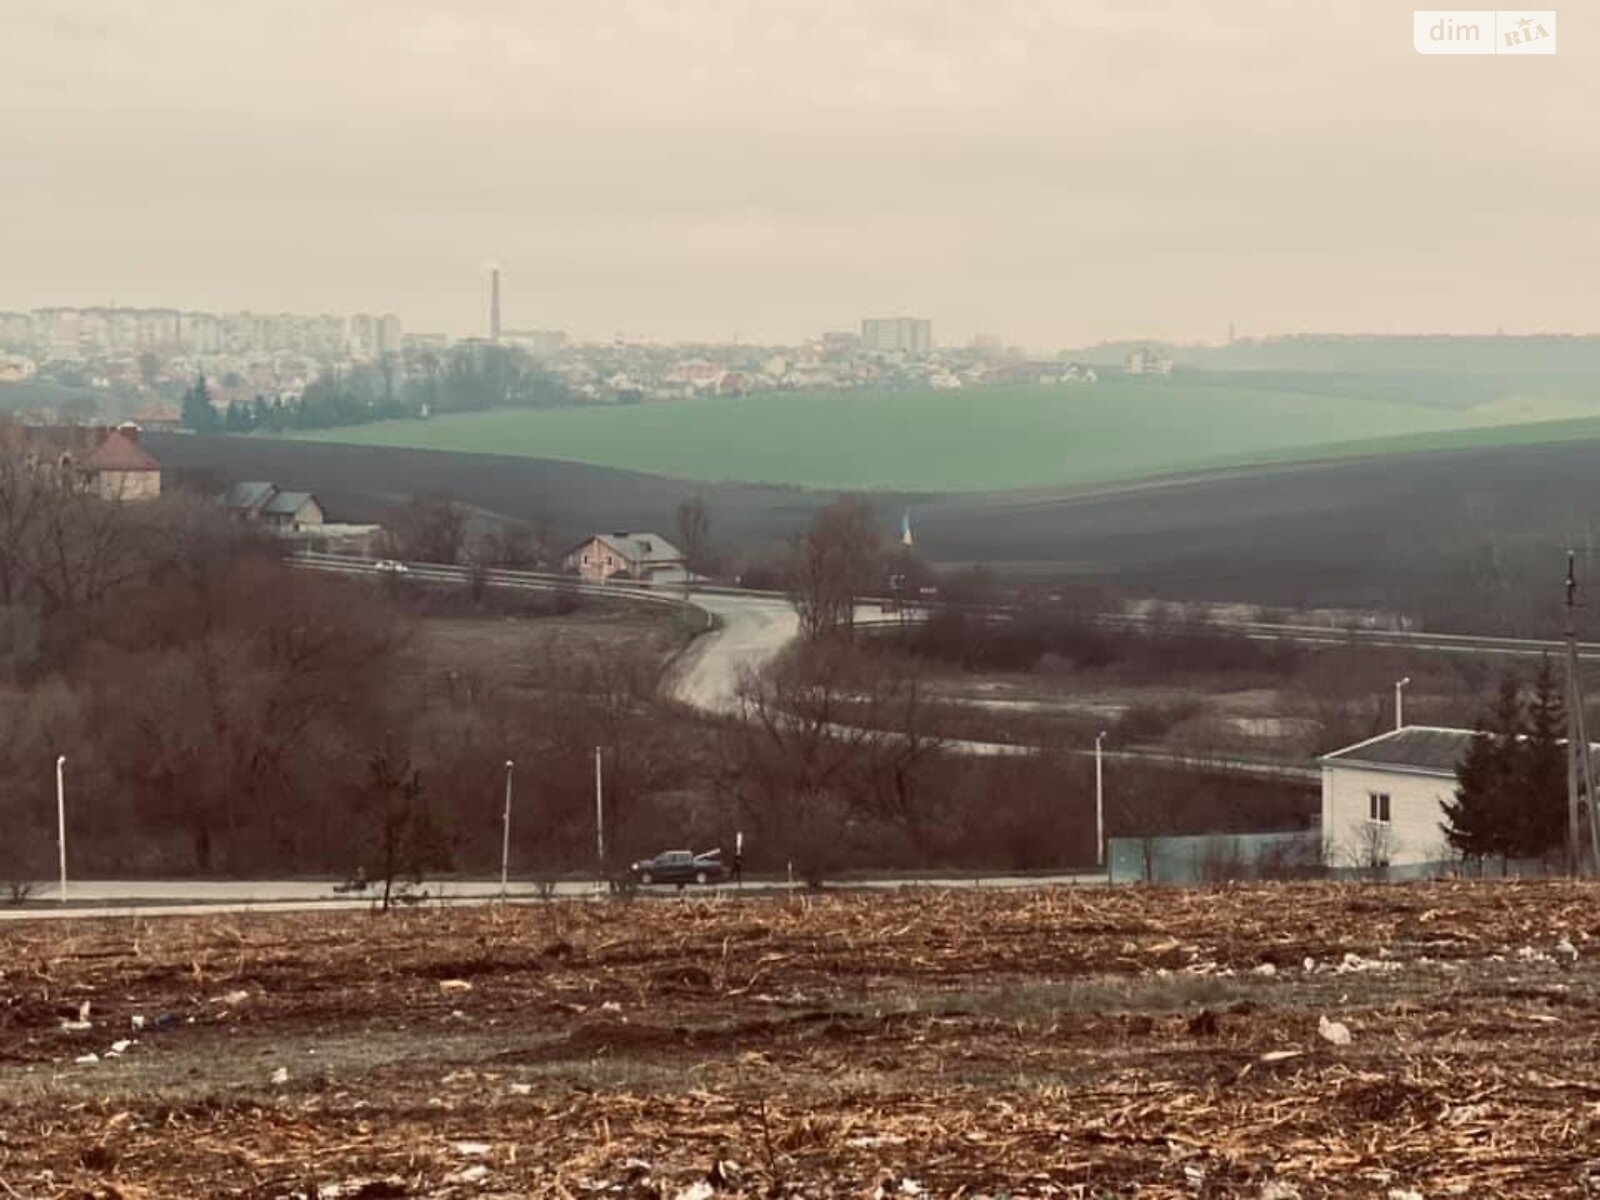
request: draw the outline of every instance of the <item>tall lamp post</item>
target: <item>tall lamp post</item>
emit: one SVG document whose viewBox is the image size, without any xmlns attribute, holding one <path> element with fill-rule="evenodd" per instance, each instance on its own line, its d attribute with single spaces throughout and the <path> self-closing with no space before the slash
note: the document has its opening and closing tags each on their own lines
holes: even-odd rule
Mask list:
<svg viewBox="0 0 1600 1200">
<path fill-rule="evenodd" d="M 1095 795 L 1096 817 L 1096 865 L 1103 867 L 1105 863 L 1104 816 L 1103 793 L 1103 757 L 1102 744 L 1107 734 L 1104 730 L 1095 737 Z"/>
<path fill-rule="evenodd" d="M 66 835 L 64 798 L 64 768 L 66 761 L 66 755 L 58 755 L 56 766 L 56 782 L 58 806 L 58 843 L 59 865 L 59 902 L 66 903 L 68 899 Z"/>
<path fill-rule="evenodd" d="M 595 770 L 596 837 L 597 855 L 598 881 L 602 887 L 605 881 L 605 851 L 602 772 L 602 748 L 596 745 L 594 758 Z"/>
<path fill-rule="evenodd" d="M 508 895 L 508 877 L 510 826 L 513 791 L 513 781 L 514 761 L 508 758 L 505 763 L 505 783 L 501 875 L 501 896 L 503 900 Z"/>
<path fill-rule="evenodd" d="M 1403 689 L 1411 683 L 1411 677 L 1404 677 L 1395 682 L 1395 727 L 1398 731 L 1403 728 Z"/>
</svg>

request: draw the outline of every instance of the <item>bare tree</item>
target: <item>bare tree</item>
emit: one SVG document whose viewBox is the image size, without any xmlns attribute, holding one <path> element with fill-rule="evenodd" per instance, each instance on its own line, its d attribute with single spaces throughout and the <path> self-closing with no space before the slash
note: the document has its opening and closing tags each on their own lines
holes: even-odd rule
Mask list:
<svg viewBox="0 0 1600 1200">
<path fill-rule="evenodd" d="M 448 498 L 418 496 L 393 516 L 383 534 L 382 543 L 388 556 L 406 560 L 452 565 L 460 562 L 467 545 L 468 527 L 466 509 Z"/>
<path fill-rule="evenodd" d="M 45 614 L 74 615 L 104 598 L 111 590 L 129 579 L 138 559 L 130 540 L 130 508 L 98 494 L 90 477 L 73 467 L 70 453 L 35 444 L 21 427 L 0 425 L 0 605 L 28 602 Z"/>
<path fill-rule="evenodd" d="M 1362 824 L 1346 847 L 1346 859 L 1349 865 L 1374 879 L 1383 879 L 1387 877 L 1394 844 L 1390 824 L 1370 821 Z"/>
<path fill-rule="evenodd" d="M 534 529 L 525 522 L 503 520 L 492 522 L 476 542 L 473 557 L 475 562 L 485 566 L 507 569 L 525 569 L 537 565 L 539 558 L 536 546 Z"/>
<path fill-rule="evenodd" d="M 856 601 L 876 580 L 881 564 L 880 537 L 869 502 L 859 497 L 846 497 L 821 510 L 809 526 L 792 541 L 789 568 L 789 591 L 799 615 L 802 635 L 810 640 L 834 632 L 853 633 Z"/>
<path fill-rule="evenodd" d="M 817 647 L 801 659 L 743 678 L 738 695 L 745 722 L 734 729 L 733 773 L 751 808 L 768 823 L 768 841 L 786 845 L 801 874 L 811 880 L 833 868 L 851 828 L 895 829 L 905 836 L 920 861 L 927 862 L 938 823 L 937 800 L 944 792 L 928 785 L 938 771 L 942 742 L 929 731 L 924 694 L 917 679 L 872 663 L 864 667 L 844 646 Z"/>
<path fill-rule="evenodd" d="M 691 591 L 694 575 L 704 573 L 710 535 L 710 517 L 703 499 L 697 495 L 682 502 L 678 507 L 676 517 L 679 546 L 684 558 L 684 593 L 686 600 Z"/>
</svg>

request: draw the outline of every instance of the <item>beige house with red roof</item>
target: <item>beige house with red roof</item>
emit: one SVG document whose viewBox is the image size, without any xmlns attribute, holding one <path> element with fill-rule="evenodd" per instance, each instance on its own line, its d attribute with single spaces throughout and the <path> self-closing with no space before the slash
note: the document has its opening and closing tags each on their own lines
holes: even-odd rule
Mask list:
<svg viewBox="0 0 1600 1200">
<path fill-rule="evenodd" d="M 109 432 L 92 451 L 77 463 L 78 469 L 86 475 L 95 491 L 105 499 L 129 501 L 158 499 L 161 493 L 161 469 L 159 463 L 139 443 L 139 429 L 137 425 L 127 424 Z"/>
<path fill-rule="evenodd" d="M 117 501 L 137 501 L 157 499 L 161 493 L 161 466 L 139 443 L 139 426 L 126 423 L 116 428 L 81 426 L 10 426 L 0 430 L 0 450 L 16 451 L 38 468 L 47 468 L 75 478 L 101 498 Z"/>
</svg>

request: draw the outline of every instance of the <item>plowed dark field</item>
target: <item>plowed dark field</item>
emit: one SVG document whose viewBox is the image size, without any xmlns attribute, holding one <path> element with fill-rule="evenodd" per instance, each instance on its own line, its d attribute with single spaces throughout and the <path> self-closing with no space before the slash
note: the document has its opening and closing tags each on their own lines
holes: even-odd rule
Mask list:
<svg viewBox="0 0 1600 1200">
<path fill-rule="evenodd" d="M 1586 1196 L 1600 1170 L 1600 995 L 1592 941 L 1600 932 L 1600 887 L 1485 883 L 1381 887 L 1305 885 L 1207 891 L 1101 890 L 570 903 L 377 917 L 275 916 L 14 925 L 0 934 L 0 1194 L 25 1197 L 862 1196 Z"/>
</svg>

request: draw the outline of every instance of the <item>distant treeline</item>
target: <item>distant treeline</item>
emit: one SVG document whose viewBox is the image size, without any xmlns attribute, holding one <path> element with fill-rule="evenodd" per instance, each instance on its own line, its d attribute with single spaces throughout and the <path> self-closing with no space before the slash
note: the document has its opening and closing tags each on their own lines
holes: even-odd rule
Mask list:
<svg viewBox="0 0 1600 1200">
<path fill-rule="evenodd" d="M 1179 613 L 1157 615 L 1146 628 L 1135 630 L 1111 628 L 1101 623 L 1095 610 L 1070 604 L 1044 604 L 1019 612 L 1009 620 L 997 621 L 955 609 L 936 611 L 928 620 L 907 626 L 880 642 L 923 658 L 980 671 L 1028 671 L 1056 665 L 1082 671 L 1112 667 L 1159 676 L 1182 672 L 1292 675 L 1302 664 L 1304 652 L 1294 644 L 1252 640 L 1238 633 Z"/>
<path fill-rule="evenodd" d="M 560 380 L 534 362 L 524 351 L 502 346 L 461 346 L 440 354 L 427 353 L 413 360 L 408 368 L 392 355 L 374 364 L 331 368 L 295 398 L 257 396 L 249 401 L 234 400 L 218 412 L 203 374 L 183 397 L 183 424 L 194 431 L 235 433 L 324 429 L 390 419 L 418 418 L 507 407 L 553 407 L 572 402 L 572 396 Z"/>
<path fill-rule="evenodd" d="M 1108 365 L 1120 365 L 1129 351 L 1146 346 L 1170 354 L 1179 367 L 1225 370 L 1356 373 L 1368 376 L 1428 374 L 1533 378 L 1556 376 L 1586 376 L 1600 370 L 1600 337 L 1589 335 L 1478 336 L 1403 336 L 1305 334 L 1254 339 L 1242 338 L 1220 345 L 1181 345 L 1156 341 L 1113 342 L 1062 352 L 1062 356 Z"/>
</svg>

